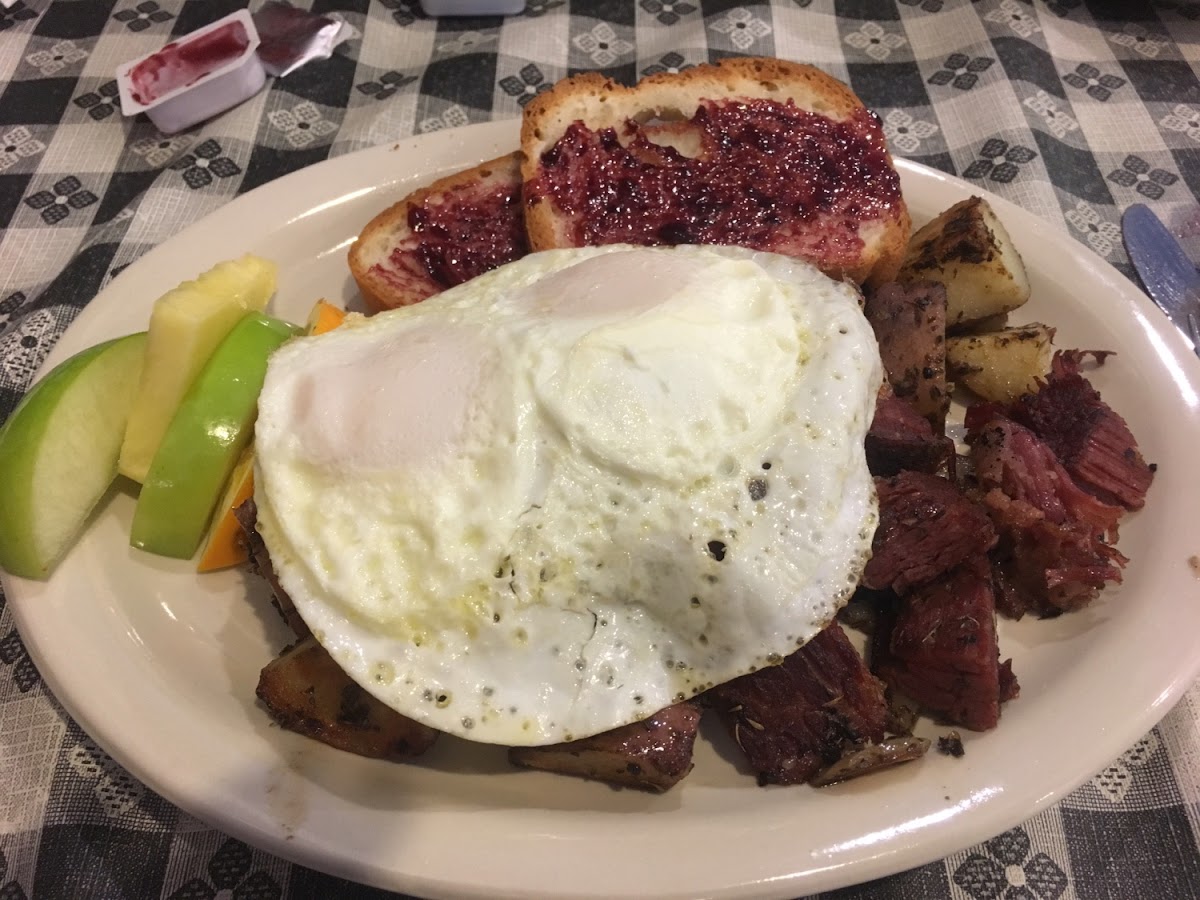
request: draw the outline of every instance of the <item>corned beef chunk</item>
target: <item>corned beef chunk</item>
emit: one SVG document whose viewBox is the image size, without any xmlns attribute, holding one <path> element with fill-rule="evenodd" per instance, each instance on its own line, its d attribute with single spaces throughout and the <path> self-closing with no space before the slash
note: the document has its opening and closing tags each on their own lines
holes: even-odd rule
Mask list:
<svg viewBox="0 0 1200 900">
<path fill-rule="evenodd" d="M 1107 582 L 1120 582 L 1125 558 L 1108 542 L 1115 540 L 1122 507 L 1108 505 L 1078 487 L 1047 445 L 1029 430 L 999 414 L 999 407 L 983 404 L 969 409 L 966 420 L 974 477 L 983 501 L 1001 538 L 993 554 L 999 595 L 996 603 L 1001 612 L 1016 619 L 1029 610 L 1043 616 L 1079 608 L 1090 602 Z"/>
<path fill-rule="evenodd" d="M 896 396 L 913 404 L 918 413 L 927 417 L 938 434 L 942 431 L 949 402 L 945 366 L 946 290 L 942 284 L 934 282 L 915 282 L 903 284 L 892 282 L 881 284 L 868 293 L 863 311 L 876 336 L 887 378 Z"/>
<path fill-rule="evenodd" d="M 997 488 L 985 494 L 982 501 L 991 514 L 1001 538 L 992 554 L 998 591 L 997 609 L 1008 617 L 1019 618 L 1028 611 L 1044 617 L 1081 608 L 1089 603 L 1108 582 L 1121 583 L 1121 568 L 1127 560 L 1116 548 L 1101 541 L 1084 526 L 1049 522 L 1041 511 L 1023 501 L 1013 499 Z"/>
<path fill-rule="evenodd" d="M 902 593 L 913 586 L 936 578 L 971 556 L 986 552 L 996 543 L 997 536 L 987 512 L 947 479 L 922 473 L 905 471 L 893 477 L 875 479 L 879 498 L 880 520 L 873 541 L 873 556 L 865 568 L 862 585 L 875 590 L 890 588 Z"/>
<path fill-rule="evenodd" d="M 999 669 L 1000 691 L 1000 702 L 1004 703 L 1019 696 L 1020 686 L 1012 667 L 1012 659 L 1001 662 Z"/>
<path fill-rule="evenodd" d="M 1141 509 L 1153 476 L 1153 469 L 1144 460 L 1125 420 L 1103 401 L 1100 395 L 1079 371 L 1085 351 L 1059 351 L 1054 358 L 1050 375 L 1039 391 L 1021 398 L 1008 409 L 1009 417 L 1030 429 L 1047 444 L 1079 486 L 1109 504 L 1119 504 L 1130 510 Z M 1105 354 L 1094 354 L 1101 363 Z"/>
<path fill-rule="evenodd" d="M 872 642 L 872 668 L 889 686 L 919 703 L 923 708 L 952 723 L 982 732 L 998 725 L 1001 697 L 1015 695 L 1015 681 L 1008 666 L 1003 691 L 995 622 L 995 606 L 987 557 L 978 554 L 951 572 L 910 592 L 896 602 L 894 616 L 882 619 Z"/>
<path fill-rule="evenodd" d="M 931 474 L 950 469 L 954 458 L 954 445 L 950 437 L 935 435 L 931 425 L 909 402 L 893 395 L 881 395 L 877 401 L 875 415 L 865 441 L 866 456 L 870 472 L 877 476 L 893 476 L 904 470 L 917 471 Z"/>
<path fill-rule="evenodd" d="M 866 743 L 883 741 L 888 714 L 883 684 L 873 676 L 836 621 L 777 666 L 768 667 L 715 688 L 706 695 L 762 783 L 794 784 L 808 781 L 820 771 Z"/>
<path fill-rule="evenodd" d="M 1080 488 L 1058 460 L 1053 451 L 1030 430 L 996 413 L 994 407 L 979 405 L 970 409 L 966 417 L 967 435 L 974 478 L 984 492 L 997 488 L 1011 498 L 1025 502 L 1041 512 L 1053 524 L 1079 524 L 1099 539 L 1115 540 L 1122 508 L 1104 503 Z"/>
<path fill-rule="evenodd" d="M 694 744 L 701 716 L 701 709 L 694 702 L 685 702 L 662 709 L 648 719 L 575 741 L 544 746 L 510 748 L 509 759 L 515 765 L 603 781 L 612 784 L 656 792 L 666 791 L 691 771 Z"/>
</svg>

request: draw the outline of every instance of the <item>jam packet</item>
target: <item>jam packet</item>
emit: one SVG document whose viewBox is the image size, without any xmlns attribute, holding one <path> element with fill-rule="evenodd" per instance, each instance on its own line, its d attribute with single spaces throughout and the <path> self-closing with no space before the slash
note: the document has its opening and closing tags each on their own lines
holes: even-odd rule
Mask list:
<svg viewBox="0 0 1200 900">
<path fill-rule="evenodd" d="M 347 23 L 334 17 L 305 11 L 280 0 L 270 0 L 252 16 L 261 41 L 257 53 L 268 74 L 282 77 L 314 60 L 329 58 L 337 45 L 355 36 L 357 31 Z"/>
</svg>

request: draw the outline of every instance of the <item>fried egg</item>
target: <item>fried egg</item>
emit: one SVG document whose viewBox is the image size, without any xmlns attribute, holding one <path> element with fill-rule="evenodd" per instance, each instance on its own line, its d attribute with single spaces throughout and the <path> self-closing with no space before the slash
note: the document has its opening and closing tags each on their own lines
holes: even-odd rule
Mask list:
<svg viewBox="0 0 1200 900">
<path fill-rule="evenodd" d="M 853 590 L 869 555 L 878 509 L 862 446 L 882 376 L 878 350 L 853 286 L 831 280 L 806 263 L 767 253 L 716 247 L 638 248 L 616 245 L 536 253 L 414 306 L 349 321 L 339 330 L 289 343 L 273 356 L 260 400 L 256 437 L 258 523 L 281 583 L 314 634 L 353 679 L 396 711 L 466 739 L 511 745 L 539 745 L 581 738 L 639 720 L 729 679 L 781 661 L 825 626 Z"/>
</svg>

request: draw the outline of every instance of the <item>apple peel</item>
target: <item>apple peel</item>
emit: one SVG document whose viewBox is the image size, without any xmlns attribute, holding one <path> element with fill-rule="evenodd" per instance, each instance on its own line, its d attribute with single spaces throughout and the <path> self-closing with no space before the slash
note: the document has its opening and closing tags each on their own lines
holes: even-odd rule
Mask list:
<svg viewBox="0 0 1200 900">
<path fill-rule="evenodd" d="M 192 558 L 203 539 L 217 503 L 241 453 L 249 443 L 257 410 L 257 399 L 264 380 L 269 354 L 300 331 L 296 326 L 260 313 L 246 313 L 217 347 L 189 389 L 168 426 L 140 492 L 131 530 L 131 545 L 151 553 L 182 559 Z"/>
<path fill-rule="evenodd" d="M 96 345 L 62 362 L 34 385 L 0 430 L 0 484 L 5 484 L 6 498 L 0 509 L 0 567 L 17 576 L 45 580 L 73 544 L 117 476 L 117 461 L 132 403 L 142 372 L 147 336 L 142 332 Z"/>
</svg>

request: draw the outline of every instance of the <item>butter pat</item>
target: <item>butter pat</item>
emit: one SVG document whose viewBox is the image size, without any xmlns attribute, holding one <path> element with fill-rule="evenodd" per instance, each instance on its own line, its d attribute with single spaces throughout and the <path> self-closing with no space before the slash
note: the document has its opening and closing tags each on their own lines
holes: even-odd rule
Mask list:
<svg viewBox="0 0 1200 900">
<path fill-rule="evenodd" d="M 122 114 L 130 116 L 145 112 L 162 133 L 172 134 L 226 111 L 257 93 L 265 83 L 265 70 L 257 54 L 260 38 L 249 11 L 242 9 L 166 45 L 159 50 L 117 67 L 117 78 Z"/>
</svg>

